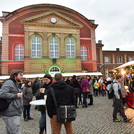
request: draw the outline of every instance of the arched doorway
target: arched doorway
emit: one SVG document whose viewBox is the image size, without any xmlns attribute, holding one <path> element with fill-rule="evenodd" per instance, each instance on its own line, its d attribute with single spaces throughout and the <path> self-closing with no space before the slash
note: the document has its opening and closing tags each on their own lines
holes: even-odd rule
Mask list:
<svg viewBox="0 0 134 134">
<path fill-rule="evenodd" d="M 61 73 L 61 72 L 60 68 L 56 66 L 52 66 L 52 68 L 51 66 L 49 70 L 49 74 L 51 74 L 52 78 L 55 74 L 56 73 Z"/>
</svg>

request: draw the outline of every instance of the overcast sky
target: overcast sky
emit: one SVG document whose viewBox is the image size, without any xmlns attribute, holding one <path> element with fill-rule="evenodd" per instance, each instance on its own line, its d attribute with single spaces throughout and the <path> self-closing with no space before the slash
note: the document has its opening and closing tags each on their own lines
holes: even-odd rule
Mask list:
<svg viewBox="0 0 134 134">
<path fill-rule="evenodd" d="M 89 19 L 93 19 L 98 26 L 96 30 L 96 42 L 98 42 L 98 40 L 102 40 L 102 41 L 104 45 L 103 50 L 115 50 L 116 48 L 120 48 L 120 50 L 129 50 L 134 51 L 134 4 L 134 0 L 1 0 L 0 5 L 0 16 L 2 16 L 2 11 L 9 11 L 11 12 L 22 7 L 34 4 L 49 3 L 55 4 L 62 5 L 77 11 Z M 0 22 L 0 36 L 2 36 L 2 25 Z"/>
</svg>

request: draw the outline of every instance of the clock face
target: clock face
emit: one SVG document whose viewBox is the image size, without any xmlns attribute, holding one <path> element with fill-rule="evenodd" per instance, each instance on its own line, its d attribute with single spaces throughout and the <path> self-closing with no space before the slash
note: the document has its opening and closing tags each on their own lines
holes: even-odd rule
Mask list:
<svg viewBox="0 0 134 134">
<path fill-rule="evenodd" d="M 51 18 L 51 22 L 54 23 L 56 23 L 56 18 L 52 17 L 54 18 Z"/>
</svg>

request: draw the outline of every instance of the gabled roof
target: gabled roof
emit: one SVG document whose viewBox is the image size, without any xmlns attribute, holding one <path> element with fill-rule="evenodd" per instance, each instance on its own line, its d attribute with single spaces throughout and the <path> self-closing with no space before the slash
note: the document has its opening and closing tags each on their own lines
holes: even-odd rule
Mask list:
<svg viewBox="0 0 134 134">
<path fill-rule="evenodd" d="M 77 22 L 72 19 L 71 20 L 68 16 L 67 18 L 66 16 L 56 12 L 52 11 L 48 11 L 48 12 L 43 13 L 33 16 L 30 17 L 25 19 L 21 20 L 21 23 L 28 24 L 36 24 L 40 25 L 38 24 L 45 25 L 57 25 L 61 26 L 60 24 L 56 24 L 48 23 L 49 22 L 45 23 L 46 22 L 42 23 L 36 22 L 37 19 L 37 21 L 40 20 L 44 20 L 42 19 L 49 17 L 47 16 L 52 16 L 52 15 L 57 17 L 61 19 L 62 19 L 70 24 L 70 26 L 77 27 L 81 28 L 83 25 Z M 63 26 L 65 25 L 61 25 Z"/>
</svg>

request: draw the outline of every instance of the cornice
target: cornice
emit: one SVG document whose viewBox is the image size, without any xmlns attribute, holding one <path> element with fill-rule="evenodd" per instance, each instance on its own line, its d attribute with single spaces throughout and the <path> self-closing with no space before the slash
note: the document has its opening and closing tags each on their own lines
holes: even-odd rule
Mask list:
<svg viewBox="0 0 134 134">
<path fill-rule="evenodd" d="M 39 23 L 33 23 L 27 22 L 23 24 L 26 26 L 40 26 L 45 27 L 43 26 L 50 27 L 55 27 L 66 28 L 70 28 L 79 29 L 81 27 L 77 26 L 71 26 L 67 25 L 53 24 L 48 24 L 50 23 L 47 24 L 43 23 L 45 24 Z"/>
<path fill-rule="evenodd" d="M 32 16 L 28 18 L 21 20 L 21 23 L 25 23 L 23 24 L 27 23 L 31 24 L 30 23 L 32 24 L 32 21 L 40 19 L 51 15 L 55 15 L 60 18 L 65 20 L 66 21 L 67 21 L 72 24 L 76 26 L 72 26 L 74 27 L 78 27 L 82 28 L 83 26 L 83 25 L 75 21 L 68 17 L 66 17 L 66 16 L 59 13 L 53 11 L 49 11 L 49 12 L 42 13 L 34 16 Z M 57 26 L 55 25 L 59 26 L 61 25 L 54 24 L 50 24 L 53 26 Z M 49 24 L 39 24 L 42 25 L 51 25 Z M 35 23 L 34 23 L 34 24 L 38 25 Z"/>
</svg>

